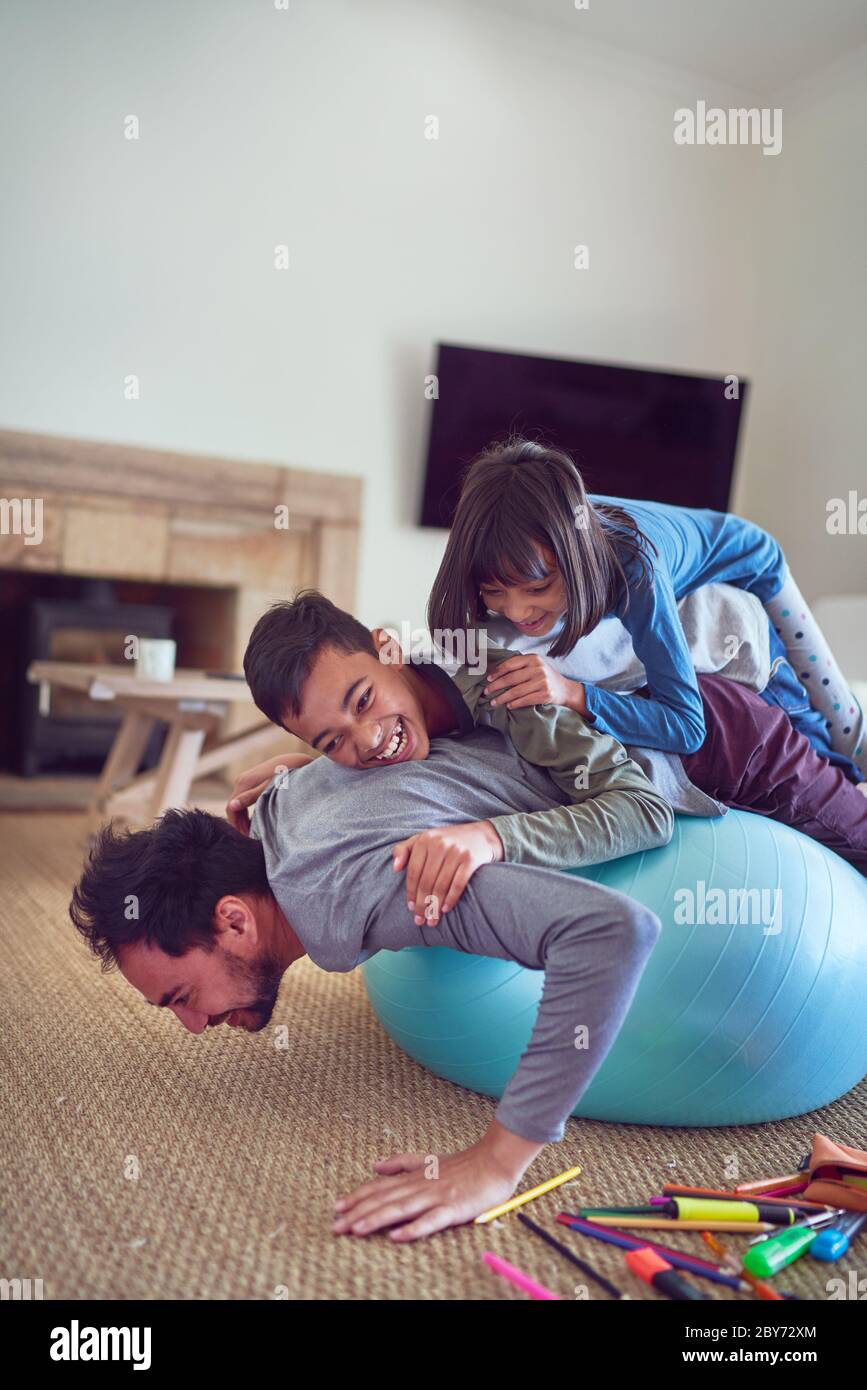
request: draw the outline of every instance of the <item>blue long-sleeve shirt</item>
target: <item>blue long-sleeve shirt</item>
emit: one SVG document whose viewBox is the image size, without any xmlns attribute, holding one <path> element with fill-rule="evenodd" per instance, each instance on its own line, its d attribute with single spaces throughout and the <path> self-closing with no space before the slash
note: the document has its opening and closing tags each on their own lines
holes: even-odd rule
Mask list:
<svg viewBox="0 0 867 1390">
<path fill-rule="evenodd" d="M 785 556 L 777 541 L 755 524 L 731 514 L 593 495 L 590 502 L 622 506 L 657 549 L 658 555 L 649 554 L 653 568 L 652 583 L 637 585 L 641 564 L 624 549 L 620 554 L 629 586 L 629 602 L 623 596 L 613 611 L 630 633 L 635 653 L 644 665 L 651 697 L 646 699 L 615 693 L 587 684 L 585 703 L 596 727 L 625 743 L 677 753 L 697 752 L 705 737 L 703 710 L 696 674 L 676 606 L 678 599 L 704 585 L 721 581 L 752 592 L 764 603 L 781 589 L 786 573 Z"/>
</svg>

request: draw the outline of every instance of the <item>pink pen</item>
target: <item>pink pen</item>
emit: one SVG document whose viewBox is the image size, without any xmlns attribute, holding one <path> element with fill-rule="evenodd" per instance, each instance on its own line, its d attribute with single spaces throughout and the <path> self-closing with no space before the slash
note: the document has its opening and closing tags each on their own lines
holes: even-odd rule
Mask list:
<svg viewBox="0 0 867 1390">
<path fill-rule="evenodd" d="M 761 1197 L 784 1197 L 798 1194 L 804 1191 L 809 1184 L 809 1179 L 806 1179 L 794 1185 L 777 1188 L 761 1193 Z M 744 1200 L 751 1200 L 748 1196 Z"/>
<path fill-rule="evenodd" d="M 502 1258 L 491 1252 L 485 1251 L 482 1257 L 491 1270 L 515 1285 L 534 1299 L 541 1300 L 561 1300 L 561 1296 L 548 1289 L 531 1278 Z"/>
</svg>

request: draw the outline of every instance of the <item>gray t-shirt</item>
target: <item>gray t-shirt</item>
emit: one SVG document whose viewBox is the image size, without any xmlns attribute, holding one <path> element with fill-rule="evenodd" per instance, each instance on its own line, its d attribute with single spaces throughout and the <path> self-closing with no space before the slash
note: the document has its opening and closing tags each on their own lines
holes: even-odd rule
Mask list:
<svg viewBox="0 0 867 1390">
<path fill-rule="evenodd" d="M 546 810 L 569 802 L 544 769 L 523 760 L 509 741 L 496 731 L 478 727 L 462 737 L 432 738 L 428 758 L 375 769 L 347 769 L 323 757 L 287 774 L 268 788 L 256 802 L 251 832 L 263 842 L 269 881 L 278 902 L 314 962 L 328 971 L 349 971 L 374 951 L 420 944 L 419 932 L 407 907 L 402 874 L 392 871 L 392 850 L 399 840 L 433 827 L 490 819 L 497 815 Z M 451 944 L 443 939 L 447 921 L 426 933 L 432 944 Z"/>
<path fill-rule="evenodd" d="M 410 945 L 444 946 L 478 955 L 505 958 L 547 973 L 533 1038 L 496 1111 L 498 1120 L 511 1131 L 541 1144 L 562 1138 L 564 1124 L 609 1049 L 626 1014 L 659 928 L 657 920 L 639 905 L 592 882 L 547 869 L 507 862 L 479 868 L 459 901 L 437 927 L 417 927 L 406 904 L 405 873 L 392 870 L 392 850 L 398 840 L 429 828 L 555 808 L 569 801 L 544 770 L 524 760 L 498 731 L 478 726 L 462 738 L 433 738 L 428 758 L 373 770 L 346 769 L 322 758 L 283 777 L 264 792 L 256 804 L 251 831 L 263 843 L 269 880 L 278 904 L 314 962 L 328 971 L 348 971 L 379 949 L 397 950 Z M 575 1043 L 576 1020 L 589 1028 L 590 1049 L 579 1049 Z"/>
</svg>

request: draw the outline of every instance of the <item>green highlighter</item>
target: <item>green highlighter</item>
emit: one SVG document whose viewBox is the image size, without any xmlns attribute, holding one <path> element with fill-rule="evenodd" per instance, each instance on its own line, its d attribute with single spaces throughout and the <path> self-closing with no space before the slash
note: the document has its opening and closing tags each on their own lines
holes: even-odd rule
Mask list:
<svg viewBox="0 0 867 1390">
<path fill-rule="evenodd" d="M 796 1260 L 808 1250 L 821 1232 L 822 1226 L 828 1224 L 828 1216 L 824 1215 L 809 1219 L 816 1224 L 800 1224 L 768 1238 L 751 1247 L 743 1257 L 743 1268 L 749 1273 L 761 1278 L 771 1276 Z"/>
</svg>

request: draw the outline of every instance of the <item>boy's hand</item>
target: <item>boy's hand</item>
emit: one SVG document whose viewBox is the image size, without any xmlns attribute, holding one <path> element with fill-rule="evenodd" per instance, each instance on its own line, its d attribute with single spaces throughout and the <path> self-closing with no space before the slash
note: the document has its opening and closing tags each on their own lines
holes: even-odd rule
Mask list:
<svg viewBox="0 0 867 1390">
<path fill-rule="evenodd" d="M 394 846 L 394 871 L 406 870 L 406 888 L 408 909 L 415 912 L 415 925 L 434 926 L 439 923 L 441 914 L 450 910 L 460 898 L 473 874 L 483 864 L 502 861 L 504 854 L 502 842 L 490 821 L 482 821 L 433 829 L 414 835 Z"/>
<path fill-rule="evenodd" d="M 293 754 L 284 754 L 272 758 L 244 772 L 236 779 L 231 798 L 226 807 L 226 815 L 231 824 L 244 835 L 249 834 L 249 809 L 270 784 L 274 777 L 282 768 L 287 772 L 313 761 L 309 755 Z"/>
<path fill-rule="evenodd" d="M 496 666 L 496 674 L 487 682 L 483 694 L 495 697 L 490 700 L 491 706 L 504 705 L 511 710 L 541 704 L 550 704 L 568 707 L 583 715 L 587 714 L 583 683 L 572 680 L 562 675 L 545 659 L 535 654 L 520 654 L 508 658 Z"/>
<path fill-rule="evenodd" d="M 510 1198 L 523 1172 L 543 1146 L 512 1134 L 494 1121 L 482 1141 L 454 1155 L 400 1154 L 375 1162 L 374 1169 L 383 1176 L 363 1185 L 336 1203 L 337 1218 L 332 1229 L 336 1234 L 365 1235 L 396 1225 L 389 1233 L 392 1241 L 409 1241 L 469 1221 L 494 1206 Z"/>
</svg>

